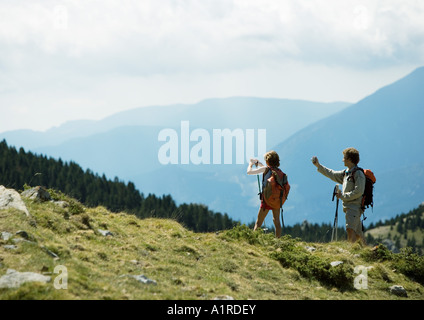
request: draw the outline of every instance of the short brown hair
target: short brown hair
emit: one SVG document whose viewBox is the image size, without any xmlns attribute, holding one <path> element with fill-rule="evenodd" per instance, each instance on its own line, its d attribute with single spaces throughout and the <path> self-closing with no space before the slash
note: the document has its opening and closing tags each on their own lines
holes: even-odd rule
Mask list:
<svg viewBox="0 0 424 320">
<path fill-rule="evenodd" d="M 280 161 L 279 156 L 275 151 L 271 150 L 272 151 L 267 152 L 264 156 L 265 161 L 270 165 L 268 166 L 275 167 L 279 167 L 280 165 Z"/>
<path fill-rule="evenodd" d="M 357 149 L 351 147 L 349 148 L 345 148 L 347 149 L 343 150 L 343 155 L 344 155 L 346 159 L 348 159 L 353 163 L 356 165 L 359 163 L 360 159 L 359 152 Z"/>
</svg>

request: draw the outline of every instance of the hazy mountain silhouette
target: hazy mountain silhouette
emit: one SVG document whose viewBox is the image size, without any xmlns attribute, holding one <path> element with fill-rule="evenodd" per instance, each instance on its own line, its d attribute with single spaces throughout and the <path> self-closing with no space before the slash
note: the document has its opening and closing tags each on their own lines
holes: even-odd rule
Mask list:
<svg viewBox="0 0 424 320">
<path fill-rule="evenodd" d="M 217 128 L 268 129 L 268 145 L 275 145 L 305 126 L 330 115 L 346 107 L 351 104 L 345 102 L 325 103 L 283 99 L 247 97 L 232 97 L 219 99 L 208 99 L 195 104 L 179 104 L 164 106 L 158 106 L 142 107 L 120 112 L 98 121 L 88 120 L 69 121 L 58 127 L 52 128 L 44 132 L 40 132 L 29 130 L 17 130 L 0 133 L 0 138 L 7 140 L 10 145 L 22 146 L 25 148 L 32 149 L 56 146 L 75 138 L 86 137 L 96 134 L 103 133 L 123 126 L 155 126 L 163 128 L 179 128 L 181 121 L 188 120 L 193 128 L 195 127 L 208 129 Z M 273 121 L 278 119 L 278 123 L 274 125 Z"/>
</svg>

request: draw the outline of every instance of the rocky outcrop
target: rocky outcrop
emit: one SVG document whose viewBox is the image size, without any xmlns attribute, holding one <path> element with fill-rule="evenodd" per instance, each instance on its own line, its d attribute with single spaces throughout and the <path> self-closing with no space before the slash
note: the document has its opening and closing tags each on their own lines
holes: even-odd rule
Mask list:
<svg viewBox="0 0 424 320">
<path fill-rule="evenodd" d="M 14 208 L 23 212 L 29 217 L 30 217 L 30 215 L 27 208 L 22 200 L 21 196 L 18 192 L 13 189 L 9 189 L 3 186 L 0 186 L 0 210 L 8 209 L 10 208 Z"/>
<path fill-rule="evenodd" d="M 8 269 L 6 274 L 0 278 L 0 288 L 18 288 L 23 284 L 27 282 L 37 282 L 46 283 L 51 281 L 51 277 L 45 276 L 37 273 L 29 272 L 19 272 L 12 269 Z"/>
<path fill-rule="evenodd" d="M 114 234 L 108 230 L 98 229 L 98 232 L 102 235 L 106 237 L 107 236 L 114 236 Z"/>
<path fill-rule="evenodd" d="M 391 293 L 397 296 L 404 297 L 408 297 L 407 292 L 403 286 L 399 285 L 394 285 L 389 288 L 390 292 Z"/>
<path fill-rule="evenodd" d="M 22 197 L 28 198 L 33 200 L 44 201 L 50 201 L 51 199 L 50 193 L 43 187 L 39 186 L 33 188 L 25 190 L 26 191 L 22 192 Z"/>
<path fill-rule="evenodd" d="M 139 282 L 143 284 L 153 285 L 157 285 L 157 282 L 154 280 L 148 278 L 144 275 L 135 275 L 125 274 L 120 276 L 121 277 L 129 277 L 133 278 Z"/>
</svg>

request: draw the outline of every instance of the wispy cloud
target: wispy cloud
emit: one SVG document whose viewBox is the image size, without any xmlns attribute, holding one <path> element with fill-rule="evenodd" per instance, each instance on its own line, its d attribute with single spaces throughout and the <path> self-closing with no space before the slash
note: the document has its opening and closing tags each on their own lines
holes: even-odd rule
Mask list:
<svg viewBox="0 0 424 320">
<path fill-rule="evenodd" d="M 345 73 L 344 80 L 360 70 L 367 72 L 397 68 L 396 77 L 407 68 L 424 64 L 424 2 L 412 0 L 360 1 L 334 0 L 282 0 L 166 0 L 78 1 L 74 0 L 52 1 L 17 0 L 0 2 L 0 108 L 7 108 L 33 109 L 21 95 L 29 96 L 33 105 L 48 105 L 61 111 L 60 102 L 71 107 L 73 101 L 92 101 L 93 114 L 103 110 L 115 110 L 108 103 L 118 101 L 119 91 L 122 97 L 130 95 L 123 85 L 142 90 L 150 86 L 143 101 L 138 94 L 131 94 L 132 100 L 121 99 L 129 107 L 153 102 L 157 96 L 159 104 L 164 102 L 161 90 L 180 93 L 168 98 L 178 102 L 206 98 L 210 95 L 237 95 L 241 94 L 283 96 L 273 82 L 287 83 L 314 70 L 321 70 L 324 78 L 329 78 L 336 71 Z M 316 90 L 311 86 L 296 90 L 292 84 L 288 92 L 304 91 L 305 99 L 330 97 L 322 83 L 320 95 L 307 93 Z M 105 94 L 104 102 L 92 95 L 100 91 Z M 182 91 L 181 84 L 183 80 L 194 86 Z M 46 97 L 47 91 L 62 98 Z M 210 83 L 216 83 L 215 91 L 211 89 Z M 115 91 L 115 98 L 111 97 L 111 91 Z M 256 77 L 256 81 L 246 79 Z M 91 107 L 84 105 L 85 111 Z M 219 81 L 225 89 L 219 87 Z"/>
<path fill-rule="evenodd" d="M 13 53 L 28 48 L 28 52 L 13 59 L 10 55 L 1 55 L 3 64 L 19 65 L 27 57 L 31 63 L 31 51 L 39 51 L 48 56 L 59 56 L 63 59 L 88 59 L 88 66 L 81 61 L 81 66 L 99 68 L 114 71 L 122 65 L 122 72 L 129 72 L 125 65 L 130 63 L 137 72 L 150 74 L 155 73 L 222 70 L 244 67 L 287 59 L 303 60 L 313 63 L 326 63 L 369 67 L 370 63 L 383 60 L 388 63 L 406 59 L 421 63 L 424 52 L 424 4 L 420 1 L 327 1 L 251 1 L 241 0 L 227 1 L 153 0 L 133 1 L 19 1 L 7 2 L 0 5 L 0 41 L 2 48 L 9 48 Z"/>
</svg>

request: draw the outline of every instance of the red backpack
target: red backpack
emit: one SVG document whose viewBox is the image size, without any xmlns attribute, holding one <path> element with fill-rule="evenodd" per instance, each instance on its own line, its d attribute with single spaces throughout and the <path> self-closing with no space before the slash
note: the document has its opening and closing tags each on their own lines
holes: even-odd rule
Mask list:
<svg viewBox="0 0 424 320">
<path fill-rule="evenodd" d="M 372 171 L 368 169 L 363 169 L 358 167 L 352 171 L 350 175 L 354 182 L 354 175 L 356 170 L 359 170 L 363 172 L 365 176 L 366 180 L 365 187 L 362 199 L 362 203 L 361 207 L 363 211 L 364 210 L 370 206 L 371 206 L 373 210 L 373 190 L 376 179 Z"/>
<path fill-rule="evenodd" d="M 274 209 L 281 208 L 287 199 L 290 189 L 290 185 L 288 182 L 287 175 L 278 168 L 268 167 L 263 175 L 263 179 L 262 198 L 268 206 Z"/>
</svg>

